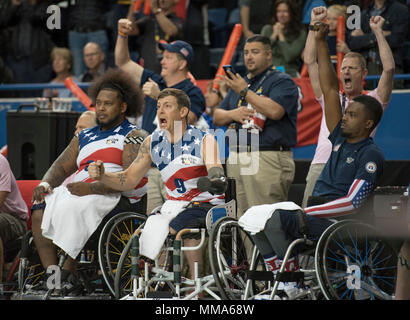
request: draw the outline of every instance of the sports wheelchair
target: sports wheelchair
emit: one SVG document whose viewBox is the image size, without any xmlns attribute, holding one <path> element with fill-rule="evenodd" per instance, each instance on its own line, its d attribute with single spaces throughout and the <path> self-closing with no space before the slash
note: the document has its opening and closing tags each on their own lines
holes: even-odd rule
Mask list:
<svg viewBox="0 0 410 320">
<path fill-rule="evenodd" d="M 127 242 L 138 227 L 146 221 L 146 215 L 129 211 L 121 211 L 129 208 L 127 201 L 122 198 L 124 205 L 120 206 L 121 210 L 108 214 L 94 233 L 90 238 L 77 259 L 78 264 L 77 268 L 79 281 L 84 289 L 81 295 L 71 296 L 62 294 L 58 295 L 54 294 L 52 289 L 45 293 L 43 292 L 35 293 L 31 290 L 40 280 L 43 276 L 45 272 L 35 247 L 31 231 L 27 232 L 21 241 L 21 249 L 16 262 L 17 267 L 14 275 L 15 291 L 11 298 L 13 300 L 44 300 L 48 299 L 65 300 L 69 299 L 100 300 L 112 299 L 114 295 L 114 277 L 121 253 Z M 59 261 L 58 265 L 61 270 L 67 256 L 62 250 L 58 250 Z M 141 206 L 143 209 L 146 205 L 146 197 L 144 195 Z"/>
<path fill-rule="evenodd" d="M 209 243 L 209 254 L 212 272 L 222 299 L 241 300 L 303 299 L 354 300 L 390 300 L 394 298 L 397 266 L 397 247 L 391 237 L 387 238 L 380 230 L 384 223 L 374 225 L 351 219 L 336 222 L 327 228 L 316 243 L 309 240 L 306 235 L 290 243 L 278 272 L 275 277 L 272 271 L 267 271 L 264 261 L 254 243 L 250 234 L 241 228 L 237 220 L 229 217 L 223 217 L 215 223 L 210 234 Z M 285 267 L 292 253 L 297 248 L 300 267 L 299 272 L 285 272 Z M 297 282 L 295 289 L 285 294 L 281 289 L 283 282 Z M 375 195 L 386 193 L 386 188 L 379 188 Z M 403 192 L 402 187 L 398 193 Z"/>
<path fill-rule="evenodd" d="M 226 203 L 209 208 L 205 221 L 201 221 L 199 225 L 194 228 L 187 228 L 178 232 L 176 236 L 169 235 L 161 252 L 155 260 L 139 257 L 139 236 L 143 226 L 134 233 L 124 249 L 119 260 L 114 282 L 115 298 L 123 300 L 158 299 L 162 298 L 187 300 L 192 299 L 201 299 L 205 294 L 215 299 L 221 299 L 212 274 L 200 277 L 197 264 L 195 262 L 194 279 L 189 279 L 183 276 L 183 253 L 190 250 L 197 250 L 205 247 L 206 237 L 216 222 L 223 217 L 236 217 L 235 184 L 234 179 L 227 178 L 228 188 L 225 194 Z M 187 247 L 183 246 L 184 239 L 200 234 L 200 243 L 194 247 Z M 210 181 L 205 187 L 209 188 L 213 186 Z"/>
</svg>

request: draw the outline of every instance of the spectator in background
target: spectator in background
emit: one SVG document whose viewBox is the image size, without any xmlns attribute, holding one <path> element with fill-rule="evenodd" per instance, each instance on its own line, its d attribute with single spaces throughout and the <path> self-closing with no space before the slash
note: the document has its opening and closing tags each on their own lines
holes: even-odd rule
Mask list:
<svg viewBox="0 0 410 320">
<path fill-rule="evenodd" d="M 249 74 L 243 79 L 238 73 L 234 74 L 228 70 L 225 79 L 230 89 L 225 98 L 214 111 L 213 123 L 222 126 L 229 126 L 228 130 L 235 130 L 239 141 L 230 141 L 227 165 L 227 175 L 236 179 L 238 217 L 252 206 L 272 202 L 286 201 L 288 197 L 288 192 L 294 177 L 295 165 L 291 148 L 296 145 L 297 135 L 296 127 L 298 92 L 297 86 L 290 76 L 275 69 L 272 65 L 272 56 L 269 38 L 259 35 L 255 35 L 246 40 L 244 48 L 244 63 Z"/>
<path fill-rule="evenodd" d="M 129 35 L 141 37 L 139 49 L 140 56 L 143 60 L 143 67 L 159 73 L 161 69 L 160 59 L 161 57 L 161 51 L 157 44 L 162 40 L 169 42 L 183 38 L 183 20 L 175 15 L 175 6 L 178 0 L 145 0 L 150 2 L 152 14 L 149 16 L 145 16 L 135 22 L 135 15 L 131 4 L 130 6 L 127 18 L 132 22 L 132 29 Z"/>
<path fill-rule="evenodd" d="M 73 75 L 72 71 L 73 61 L 73 57 L 70 50 L 67 48 L 59 48 L 57 47 L 52 50 L 51 55 L 52 64 L 53 70 L 56 76 L 50 83 L 53 84 L 64 84 L 65 79 L 69 77 L 77 80 Z M 73 95 L 69 89 L 65 88 L 59 88 L 55 89 L 44 89 L 43 94 L 44 97 L 57 97 L 62 98 L 73 97 Z"/>
<path fill-rule="evenodd" d="M 83 47 L 89 42 L 93 42 L 98 43 L 106 56 L 108 56 L 108 48 L 109 44 L 106 29 L 107 26 L 106 15 L 110 8 L 111 0 L 76 0 L 74 4 L 70 4 L 68 16 L 69 26 L 69 33 L 68 35 L 69 47 L 73 55 L 73 71 L 75 76 L 78 77 L 87 70 L 83 59 Z"/>
<path fill-rule="evenodd" d="M 6 158 L 0 154 L 0 282 L 2 282 L 3 264 L 4 259 L 3 254 L 9 243 L 21 236 L 23 236 L 27 229 L 26 224 L 28 217 L 28 212 L 27 207 L 22 197 L 17 185 L 16 180 L 12 172 L 9 164 Z"/>
<path fill-rule="evenodd" d="M 404 57 L 403 52 L 403 44 L 408 30 L 410 15 L 406 6 L 394 0 L 378 0 L 372 2 L 361 14 L 361 28 L 352 31 L 349 45 L 351 50 L 359 52 L 365 57 L 369 75 L 378 75 L 383 71 L 383 67 L 375 36 L 373 33 L 369 22 L 371 17 L 378 16 L 383 17 L 385 21 L 383 25 L 383 34 L 387 41 L 393 53 L 394 59 L 396 65 L 394 73 L 399 74 L 403 73 L 403 61 Z M 401 79 L 394 82 L 394 88 L 403 88 L 403 82 Z"/>
<path fill-rule="evenodd" d="M 80 82 L 90 82 L 100 76 L 104 73 L 106 69 L 105 60 L 105 55 L 101 48 L 98 44 L 93 42 L 88 42 L 84 47 L 84 60 L 86 67 L 89 69 L 83 74 L 79 77 Z"/>
<path fill-rule="evenodd" d="M 53 2 L 45 0 L 41 1 L 35 0 L 3 0 L 0 9 L 0 27 L 6 28 L 7 36 L 6 41 L 0 44 L 6 51 L 6 63 L 12 70 L 14 74 L 14 81 L 17 83 L 44 83 L 49 81 L 52 77 L 52 69 L 49 61 L 50 53 L 54 45 L 47 33 L 46 21 L 48 17 L 47 8 Z M 41 96 L 41 91 L 36 91 L 24 91 L 19 95 L 24 96 Z"/>
<path fill-rule="evenodd" d="M 271 42 L 272 54 L 272 61 L 275 66 L 283 66 L 286 73 L 293 77 L 296 77 L 301 65 L 300 57 L 304 47 L 306 39 L 306 33 L 297 15 L 297 9 L 291 0 L 278 0 L 275 2 L 272 20 L 272 24 L 268 24 L 263 27 L 261 31 L 261 34 L 269 38 Z"/>
<path fill-rule="evenodd" d="M 271 16 L 274 0 L 239 0 L 240 14 L 240 19 L 243 29 L 243 35 L 245 39 L 246 39 L 255 34 L 260 34 L 262 27 L 267 24 L 271 22 Z"/>
</svg>

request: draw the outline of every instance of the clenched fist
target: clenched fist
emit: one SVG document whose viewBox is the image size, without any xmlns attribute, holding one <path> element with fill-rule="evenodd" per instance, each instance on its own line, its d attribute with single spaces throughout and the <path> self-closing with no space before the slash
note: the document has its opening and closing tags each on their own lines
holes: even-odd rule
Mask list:
<svg viewBox="0 0 410 320">
<path fill-rule="evenodd" d="M 126 19 L 120 19 L 118 22 L 118 31 L 126 36 L 130 35 L 129 34 L 132 30 L 132 23 L 130 20 Z"/>
<path fill-rule="evenodd" d="M 313 24 L 317 22 L 322 22 L 327 16 L 327 8 L 323 6 L 319 6 L 312 9 L 311 14 L 311 24 Z"/>
<path fill-rule="evenodd" d="M 97 162 L 93 162 L 89 164 L 88 168 L 88 172 L 91 178 L 95 180 L 100 180 L 103 178 L 105 171 L 103 162 L 100 160 L 95 161 Z"/>
</svg>

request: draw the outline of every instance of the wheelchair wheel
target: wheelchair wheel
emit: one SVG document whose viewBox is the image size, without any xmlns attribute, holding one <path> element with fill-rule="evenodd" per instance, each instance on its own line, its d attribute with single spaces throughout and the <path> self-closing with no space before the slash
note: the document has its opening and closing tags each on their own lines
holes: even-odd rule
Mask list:
<svg viewBox="0 0 410 320">
<path fill-rule="evenodd" d="M 115 295 L 114 280 L 121 254 L 135 230 L 139 228 L 146 220 L 146 216 L 144 215 L 132 212 L 126 212 L 115 215 L 107 222 L 104 227 L 99 238 L 98 247 L 98 255 L 100 268 L 106 284 L 112 294 Z"/>
<path fill-rule="evenodd" d="M 225 217 L 218 220 L 212 228 L 209 240 L 209 253 L 210 263 L 215 282 L 219 290 L 222 299 L 237 300 L 242 298 L 246 286 L 247 278 L 247 272 L 249 271 L 254 244 L 248 233 L 240 227 L 237 220 L 229 217 Z"/>
<path fill-rule="evenodd" d="M 380 232 L 372 226 L 361 222 L 350 222 L 337 223 L 328 228 L 318 242 L 315 255 L 315 266 L 319 284 L 327 300 L 391 300 L 395 290 L 397 266 L 397 253 L 389 243 L 380 236 Z"/>
</svg>

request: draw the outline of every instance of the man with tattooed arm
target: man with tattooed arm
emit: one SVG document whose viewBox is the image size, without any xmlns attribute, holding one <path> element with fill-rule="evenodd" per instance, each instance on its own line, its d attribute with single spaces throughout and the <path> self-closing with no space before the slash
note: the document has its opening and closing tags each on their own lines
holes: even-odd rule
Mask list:
<svg viewBox="0 0 410 320">
<path fill-rule="evenodd" d="M 56 246 L 64 250 L 68 256 L 61 273 L 62 287 L 68 293 L 75 287 L 76 279 L 75 275 L 76 265 L 75 260 L 89 238 L 97 228 L 105 216 L 117 208 L 124 199 L 123 195 L 128 198 L 133 207 L 137 208 L 141 198 L 146 192 L 147 178 L 143 178 L 139 184 L 123 190 L 122 195 L 119 190 L 108 187 L 100 182 L 90 179 L 88 172 L 88 164 L 95 160 L 102 159 L 107 163 L 107 170 L 112 172 L 124 170 L 133 162 L 137 155 L 141 144 L 148 134 L 143 130 L 137 128 L 125 118 L 139 116 L 142 111 L 142 94 L 138 86 L 123 72 L 119 70 L 110 70 L 94 82 L 90 88 L 89 93 L 94 101 L 97 126 L 83 130 L 75 135 L 67 147 L 54 162 L 44 176 L 41 183 L 33 191 L 32 226 L 34 241 L 44 268 L 57 264 Z M 74 181 L 65 186 L 61 185 L 64 180 L 75 172 Z M 44 289 L 45 280 L 37 287 Z"/>
</svg>

